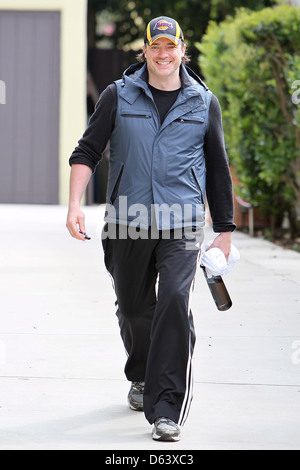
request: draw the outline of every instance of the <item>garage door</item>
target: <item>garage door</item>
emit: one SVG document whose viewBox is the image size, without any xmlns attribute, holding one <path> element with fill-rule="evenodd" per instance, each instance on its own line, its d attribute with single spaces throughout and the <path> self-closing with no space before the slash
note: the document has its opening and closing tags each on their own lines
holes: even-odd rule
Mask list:
<svg viewBox="0 0 300 470">
<path fill-rule="evenodd" d="M 44 12 L 0 11 L 0 79 L 5 91 L 5 100 L 1 99 L 0 108 L 0 203 L 20 203 L 53 204 L 58 203 L 59 174 L 58 170 L 59 126 L 60 52 L 60 12 Z"/>
</svg>

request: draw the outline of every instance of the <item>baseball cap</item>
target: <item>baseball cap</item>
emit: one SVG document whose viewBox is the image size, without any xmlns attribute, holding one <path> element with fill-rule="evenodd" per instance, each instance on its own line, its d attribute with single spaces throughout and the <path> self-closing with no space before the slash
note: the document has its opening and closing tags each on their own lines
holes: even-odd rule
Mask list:
<svg viewBox="0 0 300 470">
<path fill-rule="evenodd" d="M 180 40 L 184 41 L 183 33 L 177 21 L 171 18 L 165 16 L 161 16 L 151 20 L 148 25 L 145 32 L 144 38 L 144 42 L 151 46 L 157 38 L 167 38 L 171 40 L 175 45 L 178 45 Z"/>
</svg>

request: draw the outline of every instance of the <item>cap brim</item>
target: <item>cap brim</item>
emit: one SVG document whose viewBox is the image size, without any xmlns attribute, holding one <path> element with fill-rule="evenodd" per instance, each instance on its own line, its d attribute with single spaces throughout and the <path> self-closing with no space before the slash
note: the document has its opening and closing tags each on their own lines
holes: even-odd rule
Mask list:
<svg viewBox="0 0 300 470">
<path fill-rule="evenodd" d="M 157 40 L 162 38 L 166 38 L 170 40 L 174 45 L 178 46 L 182 38 L 176 38 L 175 36 L 166 34 L 160 34 L 162 35 L 158 35 L 150 39 L 152 40 L 148 42 L 150 46 Z"/>
</svg>

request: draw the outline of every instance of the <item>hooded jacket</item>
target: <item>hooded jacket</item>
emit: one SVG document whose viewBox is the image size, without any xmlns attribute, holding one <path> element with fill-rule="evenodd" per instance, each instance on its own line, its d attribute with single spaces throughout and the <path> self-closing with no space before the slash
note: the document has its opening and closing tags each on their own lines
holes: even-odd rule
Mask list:
<svg viewBox="0 0 300 470">
<path fill-rule="evenodd" d="M 156 105 L 148 86 L 147 64 L 135 64 L 125 71 L 121 80 L 116 81 L 118 99 L 115 125 L 110 140 L 110 165 L 107 196 L 106 221 L 135 226 L 147 229 L 152 224 L 154 216 L 158 229 L 173 229 L 191 226 L 204 226 L 206 178 L 205 171 L 204 140 L 208 122 L 209 109 L 212 94 L 201 80 L 187 67 L 181 64 L 181 90 L 176 101 L 161 124 Z"/>
</svg>

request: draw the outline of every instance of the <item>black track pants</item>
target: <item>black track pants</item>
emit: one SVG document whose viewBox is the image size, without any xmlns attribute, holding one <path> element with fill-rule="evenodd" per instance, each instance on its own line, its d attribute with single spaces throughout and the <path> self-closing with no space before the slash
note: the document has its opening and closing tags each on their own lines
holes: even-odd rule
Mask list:
<svg viewBox="0 0 300 470">
<path fill-rule="evenodd" d="M 128 358 L 125 368 L 126 377 L 130 381 L 145 381 L 144 406 L 145 416 L 151 425 L 158 417 L 168 417 L 178 424 L 183 425 L 188 414 L 192 398 L 192 377 L 191 362 L 195 341 L 195 334 L 192 315 L 190 308 L 190 298 L 197 265 L 199 250 L 187 248 L 187 241 L 183 238 L 177 239 L 171 235 L 168 240 L 161 236 L 157 239 L 103 239 L 106 267 L 113 279 L 117 300 L 118 309 L 117 313 L 122 337 Z"/>
</svg>

